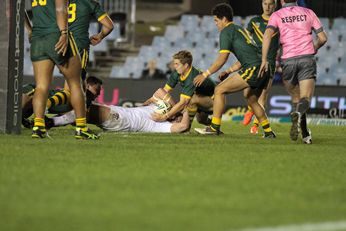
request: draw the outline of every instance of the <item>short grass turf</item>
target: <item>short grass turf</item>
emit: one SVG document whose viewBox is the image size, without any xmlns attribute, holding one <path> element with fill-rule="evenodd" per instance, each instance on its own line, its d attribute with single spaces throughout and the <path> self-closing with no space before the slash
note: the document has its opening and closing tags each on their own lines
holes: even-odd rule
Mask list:
<svg viewBox="0 0 346 231">
<path fill-rule="evenodd" d="M 314 145 L 308 145 L 289 141 L 289 124 L 272 124 L 277 134 L 277 139 L 266 139 L 248 134 L 249 128 L 236 123 L 224 123 L 222 128 L 226 135 L 215 137 L 206 137 L 194 134 L 126 134 L 104 133 L 100 141 L 74 140 L 72 126 L 55 129 L 50 132 L 52 139 L 37 140 L 30 138 L 30 130 L 23 130 L 23 135 L 0 135 L 0 231 L 16 230 L 55 231 L 77 230 L 164 231 L 226 231 L 239 230 L 249 227 L 258 227 L 346 220 L 346 128 L 333 126 L 312 126 Z"/>
</svg>

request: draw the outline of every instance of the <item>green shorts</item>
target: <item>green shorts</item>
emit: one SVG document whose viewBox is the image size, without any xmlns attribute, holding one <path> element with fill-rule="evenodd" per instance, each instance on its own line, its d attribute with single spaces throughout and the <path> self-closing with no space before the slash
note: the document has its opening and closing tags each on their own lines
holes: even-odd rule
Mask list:
<svg viewBox="0 0 346 231">
<path fill-rule="evenodd" d="M 213 96 L 214 94 L 215 84 L 212 80 L 208 79 L 207 80 L 203 82 L 203 84 L 195 89 L 195 93 L 198 95 L 207 96 Z"/>
<path fill-rule="evenodd" d="M 81 59 L 81 79 L 84 81 L 86 78 L 88 62 L 89 62 L 89 50 L 87 49 L 83 49 L 79 51 L 79 52 Z"/>
<path fill-rule="evenodd" d="M 252 66 L 248 66 L 243 68 L 238 72 L 242 79 L 246 81 L 251 88 L 256 88 L 263 89 L 267 87 L 268 81 L 270 77 L 270 71 L 266 72 L 261 78 L 258 77 L 258 73 L 259 71 L 260 65 L 254 65 Z"/>
<path fill-rule="evenodd" d="M 58 41 L 60 37 L 60 33 L 51 33 L 44 36 L 38 37 L 34 37 L 32 38 L 31 49 L 31 61 L 34 62 L 38 61 L 47 60 L 47 59 L 52 60 L 55 64 L 60 65 L 64 63 L 71 57 L 77 54 L 78 50 L 71 36 L 69 38 L 69 45 L 67 51 L 65 55 L 59 54 L 55 50 L 55 46 Z"/>
</svg>

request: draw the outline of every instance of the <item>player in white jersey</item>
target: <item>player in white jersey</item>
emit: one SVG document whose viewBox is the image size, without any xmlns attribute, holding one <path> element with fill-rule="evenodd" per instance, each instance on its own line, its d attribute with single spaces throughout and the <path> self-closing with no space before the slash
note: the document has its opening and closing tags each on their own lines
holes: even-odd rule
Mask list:
<svg viewBox="0 0 346 231">
<path fill-rule="evenodd" d="M 91 105 L 88 115 L 88 122 L 97 125 L 106 131 L 115 132 L 136 132 L 159 133 L 180 133 L 189 129 L 189 117 L 188 112 L 184 112 L 182 116 L 178 117 L 175 121 L 169 122 L 170 121 L 156 122 L 151 119 L 153 113 L 156 112 L 156 105 L 152 103 L 148 106 L 129 108 L 117 106 L 111 106 L 96 104 Z M 68 124 L 72 121 L 73 123 L 74 115 L 72 112 L 59 117 L 54 117 L 53 119 L 56 126 Z M 163 99 L 168 94 L 162 89 L 155 92 L 155 98 Z M 170 101 L 171 104 L 174 101 Z"/>
</svg>

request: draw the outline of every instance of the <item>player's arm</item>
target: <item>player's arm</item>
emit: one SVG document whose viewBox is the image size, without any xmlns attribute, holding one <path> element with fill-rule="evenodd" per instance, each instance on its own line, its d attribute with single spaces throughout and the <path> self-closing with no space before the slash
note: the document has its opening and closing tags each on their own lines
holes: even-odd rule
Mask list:
<svg viewBox="0 0 346 231">
<path fill-rule="evenodd" d="M 320 31 L 322 32 L 317 33 L 317 37 L 315 41 L 314 42 L 314 48 L 316 52 L 317 52 L 319 48 L 320 48 L 326 43 L 328 39 L 326 33 L 324 31 Z"/>
<path fill-rule="evenodd" d="M 100 43 L 102 40 L 104 38 L 111 33 L 111 32 L 114 28 L 114 26 L 113 22 L 108 15 L 106 15 L 98 22 L 102 24 L 102 26 L 101 31 L 97 34 L 91 36 L 90 39 L 91 44 L 94 46 Z"/>
<path fill-rule="evenodd" d="M 68 14 L 67 7 L 68 3 L 67 0 L 55 0 L 56 14 L 57 25 L 58 25 L 61 34 L 59 40 L 56 44 L 55 46 L 55 50 L 60 54 L 65 55 L 66 52 L 68 47 Z"/>
<path fill-rule="evenodd" d="M 228 58 L 230 52 L 220 52 L 218 57 L 215 62 L 211 65 L 211 67 L 201 74 L 200 74 L 194 79 L 194 83 L 197 87 L 201 85 L 208 77 L 219 70 L 226 62 Z"/>
<path fill-rule="evenodd" d="M 188 97 L 184 95 L 181 95 L 180 97 L 180 101 L 173 106 L 169 112 L 163 115 L 162 115 L 155 113 L 152 115 L 152 119 L 155 121 L 160 122 L 165 121 L 170 118 L 177 114 L 177 113 L 182 111 L 188 104 L 190 101 L 191 97 Z"/>
<path fill-rule="evenodd" d="M 169 88 L 171 90 L 167 90 L 169 89 L 167 88 L 160 88 L 156 90 L 152 97 L 151 97 L 144 102 L 143 105 L 144 106 L 151 105 L 149 104 L 155 103 L 160 99 L 161 99 L 167 102 L 171 105 L 174 105 L 175 103 L 170 94 L 170 93 L 172 90 L 172 88 Z"/>
<path fill-rule="evenodd" d="M 220 72 L 219 79 L 222 81 L 226 78 L 232 73 L 237 71 L 240 70 L 241 66 L 242 66 L 240 62 L 238 61 L 236 62 L 230 67 L 226 70 L 221 73 Z"/>
<path fill-rule="evenodd" d="M 261 64 L 258 76 L 261 77 L 262 77 L 264 73 L 268 71 L 268 63 L 267 58 L 270 45 L 272 38 L 273 34 L 274 36 L 275 31 L 272 27 L 268 27 L 265 32 L 263 37 L 262 50 L 262 64 Z"/>
</svg>

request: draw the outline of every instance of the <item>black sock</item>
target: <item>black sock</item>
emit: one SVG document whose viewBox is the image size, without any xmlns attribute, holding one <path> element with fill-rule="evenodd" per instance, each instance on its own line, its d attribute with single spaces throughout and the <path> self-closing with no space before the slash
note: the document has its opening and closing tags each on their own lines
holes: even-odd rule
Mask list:
<svg viewBox="0 0 346 231">
<path fill-rule="evenodd" d="M 309 134 L 307 126 L 306 115 L 306 113 L 305 113 L 301 116 L 300 129 L 301 127 L 302 136 L 303 138 L 308 136 Z"/>
<path fill-rule="evenodd" d="M 307 112 L 310 106 L 310 100 L 309 102 L 308 98 L 301 98 L 299 102 L 297 108 L 298 106 L 297 111 L 302 115 Z"/>
<path fill-rule="evenodd" d="M 297 111 L 297 107 L 298 103 L 293 103 L 292 101 L 292 112 L 293 112 Z"/>
</svg>

